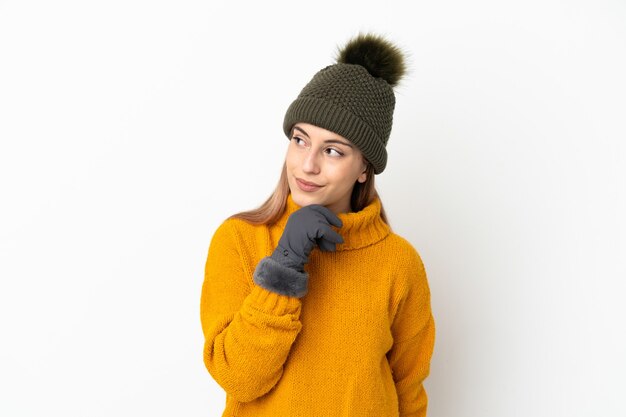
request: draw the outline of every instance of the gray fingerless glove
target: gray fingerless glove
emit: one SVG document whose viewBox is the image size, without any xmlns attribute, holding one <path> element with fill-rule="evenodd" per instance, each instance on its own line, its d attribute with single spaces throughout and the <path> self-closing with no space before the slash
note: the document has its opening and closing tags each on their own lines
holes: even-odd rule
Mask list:
<svg viewBox="0 0 626 417">
<path fill-rule="evenodd" d="M 308 292 L 308 275 L 304 270 L 304 264 L 308 262 L 310 253 L 316 244 L 324 251 L 335 251 L 337 243 L 343 243 L 342 237 L 331 228 L 331 224 L 338 227 L 342 226 L 341 220 L 329 209 L 321 205 L 316 204 L 303 207 L 291 214 L 276 248 L 271 256 L 263 258 L 258 264 L 253 277 L 256 284 L 274 292 L 289 296 L 302 297 Z"/>
</svg>

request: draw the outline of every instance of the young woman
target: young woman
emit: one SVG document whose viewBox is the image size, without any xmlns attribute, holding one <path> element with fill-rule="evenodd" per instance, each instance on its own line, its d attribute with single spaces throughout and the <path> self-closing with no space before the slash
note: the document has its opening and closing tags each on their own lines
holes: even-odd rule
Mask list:
<svg viewBox="0 0 626 417">
<path fill-rule="evenodd" d="M 373 179 L 385 169 L 387 159 L 386 146 L 390 135 L 395 101 L 393 88 L 405 72 L 402 51 L 380 36 L 368 34 L 355 37 L 339 53 L 337 63 L 318 71 L 287 110 L 282 128 L 290 141 L 279 183 L 271 197 L 258 209 L 229 217 L 218 227 L 210 243 L 201 298 L 201 321 L 205 338 L 204 361 L 206 368 L 227 394 L 224 416 L 378 416 L 426 416 L 427 396 L 422 383 L 428 374 L 435 334 L 427 276 L 419 254 L 408 241 L 391 231 Z"/>
</svg>

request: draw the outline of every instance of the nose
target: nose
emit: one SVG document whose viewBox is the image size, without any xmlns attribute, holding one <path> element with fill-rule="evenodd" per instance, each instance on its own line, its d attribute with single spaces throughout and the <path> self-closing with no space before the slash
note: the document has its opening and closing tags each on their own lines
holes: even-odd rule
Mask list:
<svg viewBox="0 0 626 417">
<path fill-rule="evenodd" d="M 320 167 L 318 159 L 319 156 L 317 151 L 311 147 L 308 147 L 305 153 L 303 162 L 302 167 L 303 171 L 308 174 L 318 174 L 320 171 Z"/>
</svg>

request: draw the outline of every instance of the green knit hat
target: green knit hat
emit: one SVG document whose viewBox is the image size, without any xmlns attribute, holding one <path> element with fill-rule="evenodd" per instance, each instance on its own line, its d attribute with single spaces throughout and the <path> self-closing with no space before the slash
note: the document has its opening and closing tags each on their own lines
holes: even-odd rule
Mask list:
<svg viewBox="0 0 626 417">
<path fill-rule="evenodd" d="M 387 161 L 386 146 L 391 132 L 395 102 L 395 97 L 393 89 L 404 74 L 405 70 L 403 55 L 398 48 L 378 35 L 368 34 L 360 34 L 339 51 L 336 64 L 328 66 L 317 72 L 289 107 L 284 118 L 283 129 L 289 139 L 294 124 L 301 122 L 309 123 L 341 135 L 356 145 L 368 161 L 374 165 L 374 174 L 380 174 L 385 168 Z"/>
</svg>

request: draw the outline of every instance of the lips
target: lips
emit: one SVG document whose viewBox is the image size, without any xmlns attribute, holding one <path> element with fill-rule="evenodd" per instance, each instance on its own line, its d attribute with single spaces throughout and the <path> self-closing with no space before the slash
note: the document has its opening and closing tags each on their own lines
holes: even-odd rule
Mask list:
<svg viewBox="0 0 626 417">
<path fill-rule="evenodd" d="M 323 187 L 314 183 L 312 183 L 305 181 L 296 178 L 296 182 L 297 186 L 301 191 L 306 192 L 315 192 Z"/>
<path fill-rule="evenodd" d="M 321 185 L 311 182 L 306 181 L 299 178 L 296 178 L 297 180 L 305 185 L 312 186 L 321 187 Z"/>
</svg>

